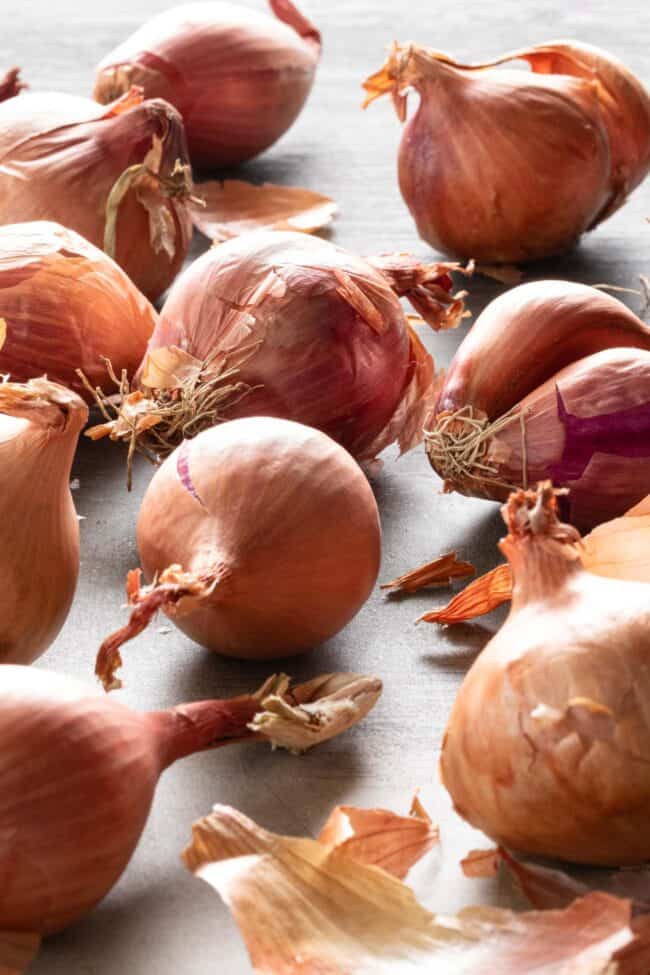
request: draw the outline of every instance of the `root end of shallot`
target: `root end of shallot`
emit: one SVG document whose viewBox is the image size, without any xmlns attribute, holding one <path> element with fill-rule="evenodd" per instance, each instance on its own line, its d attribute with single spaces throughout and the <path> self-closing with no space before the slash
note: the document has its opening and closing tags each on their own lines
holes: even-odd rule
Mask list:
<svg viewBox="0 0 650 975">
<path fill-rule="evenodd" d="M 409 593 L 415 593 L 425 588 L 450 585 L 453 579 L 467 577 L 473 575 L 475 571 L 474 567 L 471 563 L 457 559 L 456 552 L 451 552 L 443 555 L 434 560 L 381 585 L 381 590 L 390 590 L 389 595 Z"/>
</svg>

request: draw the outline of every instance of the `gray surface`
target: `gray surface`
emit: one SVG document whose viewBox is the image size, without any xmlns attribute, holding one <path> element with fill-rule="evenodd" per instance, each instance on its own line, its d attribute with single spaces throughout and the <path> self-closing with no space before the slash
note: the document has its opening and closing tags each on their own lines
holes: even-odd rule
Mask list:
<svg viewBox="0 0 650 975">
<path fill-rule="evenodd" d="M 216 971 L 237 975 L 250 971 L 245 952 L 227 911 L 210 889 L 184 872 L 177 856 L 189 838 L 190 824 L 217 801 L 231 803 L 273 829 L 290 833 L 314 833 L 336 802 L 405 806 L 415 785 L 443 822 L 443 860 L 427 879 L 428 903 L 447 912 L 472 899 L 502 900 L 506 895 L 492 884 L 464 881 L 457 867 L 457 851 L 474 839 L 451 817 L 444 797 L 435 786 L 436 762 L 448 709 L 462 676 L 498 621 L 446 631 L 412 624 L 422 611 L 447 599 L 445 592 L 387 604 L 378 591 L 347 630 L 311 655 L 284 665 L 300 679 L 330 669 L 357 669 L 382 676 L 386 692 L 372 716 L 356 730 L 299 760 L 261 747 L 236 747 L 188 759 L 164 775 L 143 840 L 123 880 L 94 914 L 65 934 L 49 940 L 33 968 L 34 975 L 112 975 L 116 972 L 198 975 Z M 306 0 L 303 6 L 324 31 L 325 52 L 313 96 L 294 129 L 261 160 L 244 168 L 248 176 L 311 186 L 334 195 L 341 208 L 332 238 L 357 252 L 407 249 L 426 256 L 397 190 L 394 158 L 401 131 L 387 99 L 363 115 L 359 109 L 361 79 L 381 64 L 384 46 L 395 36 L 417 39 L 466 58 L 486 58 L 512 47 L 565 35 L 609 47 L 650 83 L 650 23 L 646 2 L 599 0 L 507 0 L 497 5 L 475 0 L 450 5 L 417 0 L 398 6 L 388 0 Z M 77 597 L 63 634 L 38 665 L 91 678 L 95 651 L 102 637 L 120 622 L 124 571 L 138 563 L 133 534 L 139 501 L 152 471 L 140 464 L 132 496 L 124 491 L 123 454 L 117 447 L 82 443 L 73 473 L 81 482 L 75 499 L 81 516 L 82 566 Z M 94 62 L 150 14 L 173 4 L 156 0 L 113 0 L 108 4 L 83 3 L 79 0 L 26 0 L 4 5 L 0 64 L 20 63 L 32 85 L 82 93 L 91 89 Z M 453 546 L 483 569 L 493 566 L 500 521 L 496 505 L 442 495 L 420 449 L 396 463 L 390 451 L 383 473 L 374 481 L 384 528 L 384 580 Z M 185 699 L 236 694 L 255 686 L 270 668 L 225 660 L 202 650 L 175 630 L 160 635 L 160 623 L 130 648 L 123 700 L 138 708 L 163 708 Z M 635 287 L 637 274 L 650 270 L 650 184 L 566 260 L 536 266 L 530 276 L 556 276 Z M 467 326 L 454 334 L 424 337 L 439 365 L 447 363 Z M 471 285 L 471 308 L 475 315 L 502 287 L 478 278 Z"/>
</svg>

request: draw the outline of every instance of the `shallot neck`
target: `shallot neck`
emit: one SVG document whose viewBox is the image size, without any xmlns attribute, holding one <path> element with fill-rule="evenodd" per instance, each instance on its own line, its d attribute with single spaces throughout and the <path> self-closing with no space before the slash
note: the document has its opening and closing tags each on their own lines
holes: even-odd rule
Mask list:
<svg viewBox="0 0 650 975">
<path fill-rule="evenodd" d="M 576 547 L 546 536 L 534 536 L 516 537 L 509 536 L 500 543 L 499 547 L 510 563 L 513 579 L 512 607 L 514 611 L 529 601 L 542 600 L 555 595 L 583 570 Z"/>
<path fill-rule="evenodd" d="M 260 707 L 259 698 L 252 695 L 245 696 L 228 700 L 202 701 L 184 704 L 168 710 L 147 714 L 146 718 L 158 743 L 161 768 L 165 769 L 180 758 L 208 749 L 222 746 L 236 740 L 257 738 L 256 734 L 247 728 Z"/>
</svg>

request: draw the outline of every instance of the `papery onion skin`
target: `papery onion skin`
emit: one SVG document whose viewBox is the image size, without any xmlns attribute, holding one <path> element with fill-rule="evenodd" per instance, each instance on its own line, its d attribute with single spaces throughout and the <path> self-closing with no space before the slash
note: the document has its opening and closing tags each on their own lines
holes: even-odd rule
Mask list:
<svg viewBox="0 0 650 975">
<path fill-rule="evenodd" d="M 580 863 L 619 865 L 639 863 L 650 858 L 647 809 L 650 798 L 650 776 L 647 758 L 650 748 L 650 729 L 647 718 L 647 657 L 650 650 L 650 588 L 648 584 L 601 578 L 582 569 L 575 546 L 578 534 L 555 519 L 553 494 L 547 486 L 536 492 L 519 492 L 511 497 L 504 514 L 511 534 L 499 546 L 510 562 L 514 579 L 513 601 L 507 621 L 471 667 L 456 698 L 442 746 L 441 773 L 459 814 L 507 848 Z"/>
<path fill-rule="evenodd" d="M 145 575 L 150 580 L 174 563 L 195 577 L 216 580 L 212 594 L 184 608 L 182 601 L 171 617 L 174 623 L 198 643 L 224 655 L 260 659 L 297 654 L 318 645 L 339 631 L 356 613 L 368 597 L 376 581 L 380 556 L 380 525 L 376 503 L 367 480 L 350 455 L 322 433 L 289 421 L 258 417 L 231 421 L 205 431 L 176 450 L 157 471 L 143 499 L 137 527 L 138 547 Z"/>
<path fill-rule="evenodd" d="M 175 106 L 183 115 L 193 166 L 206 168 L 236 165 L 262 152 L 275 142 L 295 121 L 311 89 L 320 53 L 320 33 L 286 0 L 270 0 L 274 18 L 234 4 L 216 2 L 196 3 L 176 7 L 151 19 L 102 60 L 97 70 L 94 97 L 105 104 L 135 85 L 142 87 L 147 97 L 162 97 Z"/>
<path fill-rule="evenodd" d="M 0 663 L 31 663 L 51 645 L 64 623 L 74 596 L 79 568 L 79 533 L 78 520 L 69 487 L 70 471 L 79 434 L 87 419 L 88 411 L 81 399 L 69 390 L 42 379 L 26 385 L 10 383 L 0 384 L 0 547 L 5 561 L 0 590 Z"/>
<path fill-rule="evenodd" d="M 100 249 L 104 247 L 108 198 L 119 177 L 130 167 L 142 164 L 157 144 L 160 150 L 159 175 L 161 182 L 170 181 L 177 162 L 187 166 L 189 162 L 184 131 L 179 113 L 162 100 L 145 100 L 136 92 L 105 108 L 90 100 L 60 93 L 29 93 L 0 103 L 0 224 L 34 220 L 52 220 L 77 232 Z M 190 212 L 181 196 L 168 195 L 152 177 L 143 175 L 136 189 L 130 189 L 119 205 L 116 228 L 116 260 L 143 293 L 152 300 L 160 296 L 179 271 L 187 252 L 192 231 Z M 165 225 L 172 257 L 153 234 L 160 231 L 161 222 Z M 145 193 L 155 213 L 151 214 L 137 196 Z"/>
<path fill-rule="evenodd" d="M 105 254 L 76 233 L 51 222 L 37 221 L 0 227 L 0 316 L 7 324 L 6 340 L 0 351 L 0 373 L 9 374 L 14 381 L 24 381 L 45 374 L 52 380 L 68 387 L 89 400 L 89 394 L 76 370 L 82 369 L 92 386 L 105 385 L 107 376 L 103 356 L 108 358 L 118 375 L 124 370 L 130 375 L 135 373 L 157 321 L 157 313 L 122 270 Z"/>
</svg>

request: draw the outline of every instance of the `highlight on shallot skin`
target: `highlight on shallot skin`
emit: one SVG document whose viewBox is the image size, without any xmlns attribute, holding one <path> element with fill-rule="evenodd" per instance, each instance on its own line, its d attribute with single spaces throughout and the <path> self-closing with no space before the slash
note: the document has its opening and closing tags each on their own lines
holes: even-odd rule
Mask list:
<svg viewBox="0 0 650 975">
<path fill-rule="evenodd" d="M 446 254 L 488 262 L 522 262 L 562 253 L 624 204 L 630 192 L 644 180 L 650 168 L 650 97 L 643 84 L 617 58 L 595 47 L 573 41 L 556 41 L 514 51 L 494 60 L 467 65 L 456 61 L 446 54 L 414 44 L 394 45 L 383 67 L 365 81 L 366 105 L 384 94 L 390 94 L 400 122 L 406 122 L 408 93 L 414 88 L 421 99 L 415 113 L 406 124 L 400 145 L 398 166 L 400 190 L 423 239 Z M 531 71 L 513 69 L 510 62 L 526 61 Z"/>
<path fill-rule="evenodd" d="M 297 118 L 311 89 L 320 55 L 320 33 L 289 0 L 268 0 L 273 16 L 227 2 L 198 2 L 175 7 L 152 18 L 102 60 L 98 67 L 93 97 L 105 104 L 124 94 L 133 84 L 143 89 L 146 98 L 163 98 L 177 108 L 185 122 L 192 165 L 210 169 L 236 165 L 264 151 L 281 137 Z"/>
</svg>

